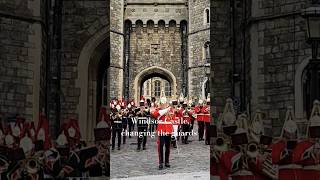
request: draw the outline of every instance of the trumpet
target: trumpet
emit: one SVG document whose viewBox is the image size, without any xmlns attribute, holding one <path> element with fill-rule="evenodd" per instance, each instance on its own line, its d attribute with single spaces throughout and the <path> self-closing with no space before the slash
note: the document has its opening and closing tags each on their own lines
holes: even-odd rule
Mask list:
<svg viewBox="0 0 320 180">
<path fill-rule="evenodd" d="M 26 163 L 26 167 L 25 167 L 27 172 L 30 174 L 35 174 L 39 171 L 41 166 L 39 162 L 36 158 L 31 158 L 27 160 Z"/>
</svg>

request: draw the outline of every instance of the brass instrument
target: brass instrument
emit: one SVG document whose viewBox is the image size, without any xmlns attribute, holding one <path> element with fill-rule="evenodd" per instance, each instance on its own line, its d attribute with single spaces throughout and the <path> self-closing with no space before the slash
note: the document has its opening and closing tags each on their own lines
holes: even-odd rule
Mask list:
<svg viewBox="0 0 320 180">
<path fill-rule="evenodd" d="M 271 153 L 267 153 L 262 165 L 263 169 L 262 167 L 262 173 L 268 177 L 272 179 L 277 179 L 278 177 L 278 168 L 277 168 L 272 164 L 272 160 Z"/>
<path fill-rule="evenodd" d="M 35 174 L 40 170 L 40 166 L 41 167 L 39 162 L 38 159 L 34 158 L 29 158 L 31 159 L 27 159 L 25 166 L 26 170 L 29 174 Z"/>
<path fill-rule="evenodd" d="M 263 159 L 262 168 L 262 174 L 266 176 L 271 179 L 277 179 L 278 175 L 278 173 L 277 169 L 272 163 L 272 161 L 271 152 L 269 152 L 266 146 L 262 144 L 258 144 L 260 143 L 260 136 L 264 134 L 263 124 L 262 113 L 260 110 L 257 110 L 248 130 L 249 130 L 249 137 L 251 141 L 247 146 L 247 151 L 246 155 L 248 160 L 253 160 L 255 164 L 256 163 L 259 157 Z"/>
<path fill-rule="evenodd" d="M 248 144 L 247 147 L 247 155 L 251 158 L 256 158 L 257 156 L 257 154 L 259 150 L 258 151 L 258 147 L 257 143 L 253 142 L 252 142 Z"/>
</svg>

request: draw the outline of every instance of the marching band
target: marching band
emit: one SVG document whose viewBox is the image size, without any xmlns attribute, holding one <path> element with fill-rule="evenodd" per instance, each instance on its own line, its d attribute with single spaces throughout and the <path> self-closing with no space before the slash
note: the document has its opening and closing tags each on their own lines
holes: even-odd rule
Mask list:
<svg viewBox="0 0 320 180">
<path fill-rule="evenodd" d="M 192 133 L 194 123 L 197 119 L 199 129 L 202 128 L 202 132 L 206 134 L 205 138 L 206 138 L 205 144 L 210 145 L 208 129 L 210 122 L 210 99 L 201 98 L 197 106 L 192 99 L 185 98 L 182 93 L 178 99 L 174 99 L 170 101 L 165 97 L 164 92 L 161 92 L 161 96 L 158 102 L 155 98 L 146 100 L 142 96 L 137 107 L 134 100 L 126 101 L 122 99 L 114 100 L 110 101 L 112 129 L 112 150 L 114 150 L 116 136 L 118 136 L 118 148 L 120 151 L 121 143 L 116 129 L 121 129 L 122 135 L 131 137 L 133 135 L 137 135 L 137 147 L 137 151 L 146 150 L 147 136 L 157 137 L 159 160 L 159 169 L 163 169 L 165 167 L 169 168 L 170 166 L 169 160 L 171 148 L 177 148 L 177 141 L 180 141 L 184 144 L 190 144 L 188 138 Z M 137 134 L 133 130 L 136 125 L 137 129 Z M 116 125 L 118 121 L 123 123 L 122 124 Z M 129 126 L 129 133 L 128 131 L 127 126 Z M 202 138 L 198 140 L 202 142 Z M 120 120 L 122 116 L 122 121 Z"/>
<path fill-rule="evenodd" d="M 272 179 L 289 180 L 293 179 L 298 180 L 307 179 L 316 180 L 320 179 L 320 167 L 319 163 L 320 157 L 319 145 L 320 131 L 320 105 L 319 101 L 315 101 L 311 115 L 307 124 L 305 136 L 300 132 L 291 107 L 288 108 L 280 136 L 276 138 L 266 134 L 263 124 L 263 118 L 262 113 L 258 110 L 250 124 L 247 122 L 250 122 L 245 114 L 241 114 L 236 118 L 231 99 L 228 98 L 224 111 L 219 120 L 215 125 L 213 136 L 214 140 L 211 159 L 211 167 L 210 172 L 213 179 L 225 180 L 234 179 L 249 180 Z"/>
<path fill-rule="evenodd" d="M 315 101 L 304 135 L 300 132 L 292 108 L 288 108 L 280 136 L 276 138 L 266 134 L 263 122 L 263 113 L 258 110 L 250 121 L 246 114 L 235 115 L 232 99 L 227 99 L 224 110 L 219 119 L 214 125 L 210 125 L 210 99 L 201 98 L 196 105 L 192 99 L 185 98 L 181 94 L 179 99 L 170 101 L 163 94 L 158 102 L 154 99 L 145 101 L 142 96 L 137 107 L 134 101 L 114 100 L 110 101 L 110 115 L 105 107 L 101 107 L 94 134 L 95 140 L 94 144 L 87 145 L 81 138 L 79 125 L 77 119 L 70 119 L 62 124 L 57 140 L 53 141 L 49 133 L 49 123 L 44 114 L 40 114 L 37 128 L 33 122 L 28 122 L 23 118 L 18 116 L 8 120 L 6 125 L 0 120 L 0 167 L 1 179 L 32 179 L 76 177 L 85 177 L 108 176 L 109 172 L 108 155 L 110 138 L 112 150 L 114 151 L 117 137 L 118 150 L 121 150 L 121 143 L 125 144 L 127 134 L 130 138 L 135 134 L 133 128 L 137 127 L 137 151 L 145 151 L 149 134 L 155 134 L 157 140 L 159 163 L 159 169 L 170 168 L 170 154 L 171 148 L 175 148 L 179 140 L 184 144 L 190 144 L 188 138 L 193 130 L 194 122 L 198 123 L 199 141 L 205 140 L 206 145 L 212 144 L 210 172 L 213 179 L 227 180 L 229 179 L 242 180 L 278 179 L 285 180 L 293 179 L 300 180 L 305 179 L 320 180 L 320 101 Z"/>
<path fill-rule="evenodd" d="M 64 179 L 70 177 L 94 177 L 109 176 L 108 150 L 110 125 L 110 121 L 105 108 L 101 108 L 97 125 L 94 130 L 95 142 L 89 145 L 81 139 L 81 135 L 79 125 L 77 119 L 70 119 L 62 124 L 58 137 L 54 142 L 49 133 L 49 123 L 44 114 L 40 114 L 37 129 L 33 122 L 28 122 L 23 118 L 18 116 L 7 122 L 7 126 L 0 120 L 0 180 L 16 180 L 29 179 L 33 180 L 44 179 Z"/>
</svg>

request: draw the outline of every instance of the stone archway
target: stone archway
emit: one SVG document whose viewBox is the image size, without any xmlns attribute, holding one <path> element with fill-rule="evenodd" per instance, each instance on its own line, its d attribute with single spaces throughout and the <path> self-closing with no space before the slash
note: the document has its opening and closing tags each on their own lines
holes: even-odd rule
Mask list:
<svg viewBox="0 0 320 180">
<path fill-rule="evenodd" d="M 80 129 L 83 139 L 91 141 L 93 138 L 93 129 L 96 123 L 95 115 L 97 107 L 93 106 L 90 112 L 88 105 L 91 100 L 96 101 L 95 96 L 95 92 L 91 91 L 93 86 L 95 82 L 94 76 L 92 74 L 93 69 L 99 65 L 99 61 L 102 60 L 106 61 L 110 61 L 110 59 L 102 59 L 104 55 L 108 50 L 109 40 L 109 33 L 108 28 L 104 27 L 90 38 L 83 47 L 80 54 L 78 63 L 77 68 L 78 75 L 75 86 L 80 89 L 79 102 L 77 105 L 77 112 L 79 120 Z M 96 104 L 94 101 L 90 104 Z"/>
<path fill-rule="evenodd" d="M 299 65 L 298 66 L 295 73 L 295 88 L 294 92 L 295 106 L 295 117 L 298 119 L 302 119 L 304 118 L 303 98 L 303 91 L 302 76 L 305 69 L 309 63 L 311 57 L 306 57 L 308 58 L 303 59 Z"/>
<path fill-rule="evenodd" d="M 147 77 L 151 77 L 154 75 L 158 75 L 163 76 L 168 80 L 171 85 L 172 95 L 173 96 L 177 95 L 177 82 L 176 78 L 173 73 L 166 69 L 161 67 L 156 66 L 152 66 L 152 67 L 147 68 L 137 74 L 134 80 L 134 90 L 133 88 L 134 94 L 134 98 L 137 104 L 140 98 L 140 87 L 146 78 Z"/>
</svg>

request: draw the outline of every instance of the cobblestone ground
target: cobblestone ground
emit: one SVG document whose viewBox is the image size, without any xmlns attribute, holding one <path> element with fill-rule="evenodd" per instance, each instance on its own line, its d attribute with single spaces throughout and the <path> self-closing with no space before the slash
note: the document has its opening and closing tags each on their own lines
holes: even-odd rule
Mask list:
<svg viewBox="0 0 320 180">
<path fill-rule="evenodd" d="M 139 152 L 136 150 L 137 146 L 137 137 L 127 138 L 127 141 L 125 145 L 121 145 L 121 151 L 117 150 L 111 151 L 110 159 L 111 167 L 111 179 L 127 179 L 134 180 L 132 179 L 142 180 L 146 179 L 157 180 L 160 178 L 173 179 L 177 179 L 177 177 L 188 180 L 195 179 L 200 180 L 209 179 L 210 150 L 210 146 L 206 145 L 204 141 L 198 141 L 198 134 L 189 138 L 192 142 L 186 145 L 178 141 L 178 148 L 176 149 L 171 148 L 170 159 L 171 168 L 166 168 L 162 170 L 158 170 L 158 159 L 156 139 L 148 137 L 147 144 L 147 149 Z M 197 132 L 197 124 L 195 123 L 194 131 Z M 158 175 L 156 176 L 149 176 L 151 175 Z"/>
</svg>

